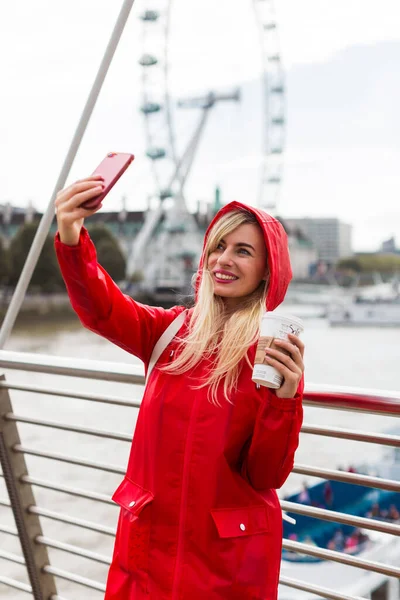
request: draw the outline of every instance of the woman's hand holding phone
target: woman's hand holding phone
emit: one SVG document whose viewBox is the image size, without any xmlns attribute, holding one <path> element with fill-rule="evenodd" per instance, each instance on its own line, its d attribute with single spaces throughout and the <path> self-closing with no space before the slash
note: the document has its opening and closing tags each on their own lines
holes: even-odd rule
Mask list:
<svg viewBox="0 0 400 600">
<path fill-rule="evenodd" d="M 61 242 L 72 246 L 78 244 L 81 230 L 85 217 L 90 216 L 101 208 L 103 200 L 135 158 L 133 154 L 110 152 L 102 161 L 92 175 L 75 183 L 58 193 L 55 204 L 59 233 Z"/>
<path fill-rule="evenodd" d="M 104 179 L 102 175 L 94 175 L 78 181 L 61 191 L 57 195 L 55 203 L 57 223 L 61 242 L 68 245 L 73 246 L 78 245 L 81 229 L 85 218 L 95 213 L 101 208 L 102 204 L 98 205 L 92 209 L 82 207 L 82 204 L 95 198 L 103 192 L 104 188 Z"/>
</svg>

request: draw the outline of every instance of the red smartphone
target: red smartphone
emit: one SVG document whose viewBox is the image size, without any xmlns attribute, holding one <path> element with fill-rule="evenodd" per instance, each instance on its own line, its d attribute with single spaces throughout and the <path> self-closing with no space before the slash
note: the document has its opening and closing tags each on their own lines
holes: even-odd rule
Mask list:
<svg viewBox="0 0 400 600">
<path fill-rule="evenodd" d="M 134 159 L 134 155 L 126 153 L 109 152 L 93 173 L 93 175 L 101 175 L 104 179 L 104 190 L 97 196 L 83 203 L 81 206 L 88 209 L 94 209 L 100 204 Z"/>
</svg>

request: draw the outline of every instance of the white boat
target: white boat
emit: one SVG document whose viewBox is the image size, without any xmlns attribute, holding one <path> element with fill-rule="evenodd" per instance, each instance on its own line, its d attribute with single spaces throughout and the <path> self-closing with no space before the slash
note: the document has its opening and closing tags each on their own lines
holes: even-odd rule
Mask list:
<svg viewBox="0 0 400 600">
<path fill-rule="evenodd" d="M 306 582 L 312 585 L 333 589 L 338 593 L 376 600 L 398 600 L 400 596 L 400 586 L 398 580 L 367 570 L 361 576 L 359 569 L 334 562 L 321 560 L 309 556 L 292 553 L 284 550 L 282 556 L 281 576 Z M 308 517 L 293 514 L 297 521 L 296 525 L 284 522 L 284 537 L 324 548 L 343 551 L 364 560 L 369 560 L 396 566 L 400 565 L 400 540 L 396 537 L 370 530 L 357 530 L 353 527 L 340 525 L 333 522 L 324 522 Z M 331 498 L 330 509 L 362 517 L 366 516 L 384 521 L 399 523 L 400 519 L 389 515 L 389 509 L 394 506 L 398 517 L 400 512 L 400 497 L 398 493 L 332 481 L 329 482 Z M 397 480 L 400 468 L 400 448 L 394 448 L 378 463 L 367 466 L 368 474 Z M 307 490 L 309 504 L 320 505 L 326 503 L 324 490 L 327 483 L 324 479 Z M 279 600 L 314 600 L 316 596 L 293 588 L 281 587 Z M 334 539 L 339 530 L 342 536 L 342 548 L 330 548 L 327 542 Z M 359 535 L 361 543 L 346 549 L 345 542 L 353 535 Z M 300 493 L 286 499 L 295 502 L 299 502 Z"/>
<path fill-rule="evenodd" d="M 330 326 L 400 326 L 400 295 L 398 283 L 387 283 L 371 286 L 357 291 L 352 298 L 346 301 L 342 299 L 337 300 L 330 305 L 328 312 L 328 318 Z"/>
<path fill-rule="evenodd" d="M 286 296 L 286 302 L 292 304 L 307 305 L 311 305 L 326 309 L 332 302 L 346 298 L 348 291 L 347 289 L 333 283 L 329 284 L 319 284 L 302 282 L 292 281 L 289 286 Z"/>
</svg>

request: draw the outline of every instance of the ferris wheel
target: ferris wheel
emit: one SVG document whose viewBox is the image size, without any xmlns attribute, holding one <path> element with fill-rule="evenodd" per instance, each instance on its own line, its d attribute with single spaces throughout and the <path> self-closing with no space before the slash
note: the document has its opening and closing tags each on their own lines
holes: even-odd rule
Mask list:
<svg viewBox="0 0 400 600">
<path fill-rule="evenodd" d="M 147 141 L 147 155 L 151 162 L 157 196 L 162 201 L 175 195 L 184 178 L 182 171 L 185 156 L 178 154 L 174 114 L 170 90 L 170 70 L 171 14 L 173 10 L 173 0 L 152 0 L 153 8 L 145 10 L 140 17 L 142 21 L 143 53 L 139 61 L 142 68 L 142 82 L 143 86 L 141 110 L 144 116 Z M 278 27 L 273 0 L 240 0 L 253 5 L 259 35 L 263 74 L 263 137 L 262 158 L 259 177 L 258 196 L 255 202 L 258 206 L 274 211 L 277 205 L 282 178 L 285 124 L 284 77 L 281 58 L 279 50 Z M 211 99 L 206 97 L 191 105 L 202 109 Z M 231 99 L 239 99 L 237 94 Z M 182 101 L 181 108 L 186 105 Z"/>
<path fill-rule="evenodd" d="M 137 237 L 132 255 L 130 272 L 139 268 L 148 244 L 164 212 L 165 201 L 171 199 L 180 218 L 189 214 L 185 200 L 185 185 L 194 162 L 197 150 L 210 112 L 217 103 L 224 102 L 240 101 L 240 89 L 235 89 L 230 93 L 208 92 L 202 96 L 177 101 L 171 92 L 171 70 L 174 66 L 171 57 L 172 32 L 171 21 L 178 2 L 171 0 L 148 0 L 144 10 L 140 15 L 142 26 L 142 54 L 139 60 L 142 70 L 142 95 L 140 109 L 144 117 L 147 156 L 150 162 L 154 182 L 153 209 L 148 211 L 145 223 Z M 259 37 L 259 48 L 262 72 L 262 144 L 256 196 L 251 203 L 272 213 L 276 212 L 280 188 L 282 183 L 285 122 L 285 92 L 283 68 L 279 50 L 278 27 L 273 0 L 239 0 L 253 10 Z M 180 142 L 179 135 L 180 110 L 191 109 L 200 113 L 185 147 Z"/>
</svg>

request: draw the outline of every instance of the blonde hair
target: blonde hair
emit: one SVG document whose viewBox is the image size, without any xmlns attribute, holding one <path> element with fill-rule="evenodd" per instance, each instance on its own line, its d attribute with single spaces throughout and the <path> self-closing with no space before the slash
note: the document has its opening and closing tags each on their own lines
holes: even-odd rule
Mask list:
<svg viewBox="0 0 400 600">
<path fill-rule="evenodd" d="M 196 389 L 208 387 L 208 398 L 213 404 L 218 405 L 218 389 L 223 384 L 224 397 L 230 402 L 230 394 L 236 389 L 241 369 L 241 362 L 244 357 L 251 367 L 248 355 L 248 349 L 257 340 L 261 318 L 265 311 L 268 282 L 262 281 L 253 293 L 245 297 L 234 311 L 229 311 L 221 297 L 214 295 L 214 288 L 211 274 L 207 267 L 208 257 L 224 237 L 241 225 L 250 223 L 259 225 L 257 219 L 251 212 L 239 209 L 230 212 L 220 218 L 209 232 L 203 254 L 203 271 L 199 274 L 201 279 L 197 293 L 197 299 L 189 322 L 189 333 L 186 338 L 182 339 L 175 360 L 169 365 L 162 369 L 172 374 L 182 374 L 193 368 L 201 360 L 209 363 L 209 370 L 204 379 L 192 387 Z"/>
</svg>

